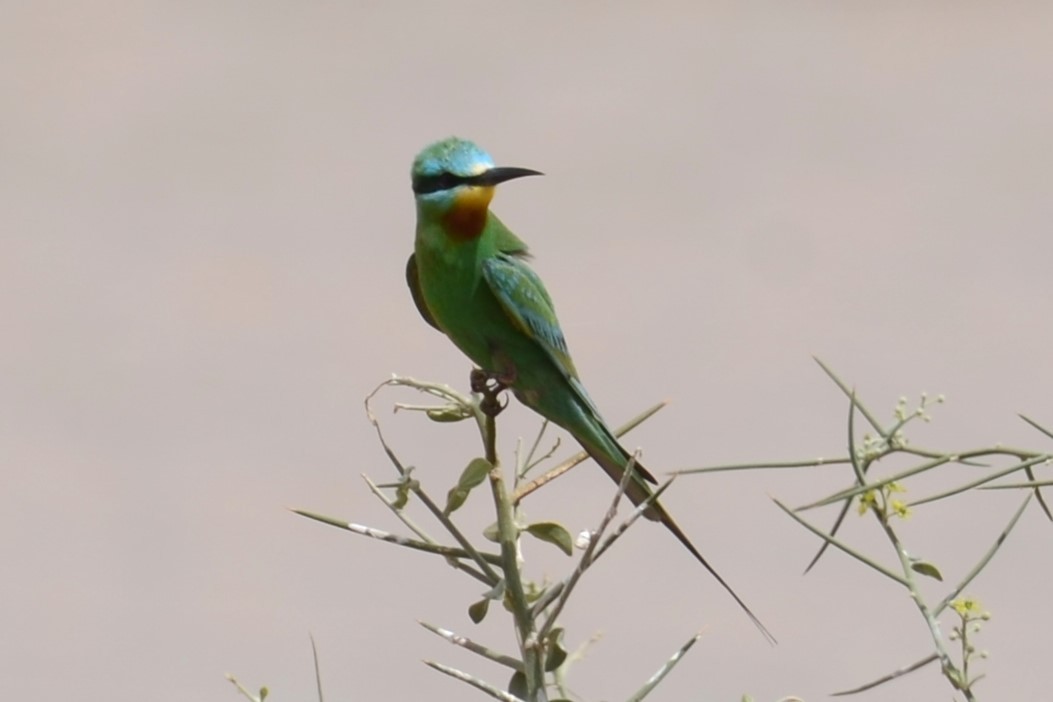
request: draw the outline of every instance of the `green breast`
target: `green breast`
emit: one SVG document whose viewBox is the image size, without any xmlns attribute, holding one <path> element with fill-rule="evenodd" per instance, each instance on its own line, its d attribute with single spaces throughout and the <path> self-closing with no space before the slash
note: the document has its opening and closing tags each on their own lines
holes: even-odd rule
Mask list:
<svg viewBox="0 0 1053 702">
<path fill-rule="evenodd" d="M 430 227 L 419 228 L 415 247 L 421 290 L 429 311 L 446 334 L 473 362 L 485 369 L 492 368 L 492 353 L 495 335 L 499 336 L 504 314 L 482 277 L 481 262 L 486 253 L 482 237 L 471 240 L 451 240 L 442 232 L 429 231 Z"/>
</svg>

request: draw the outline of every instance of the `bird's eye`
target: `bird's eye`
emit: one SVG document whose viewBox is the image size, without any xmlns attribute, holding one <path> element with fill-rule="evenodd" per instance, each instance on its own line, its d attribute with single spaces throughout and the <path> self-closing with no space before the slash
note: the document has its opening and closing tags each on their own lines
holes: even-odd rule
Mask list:
<svg viewBox="0 0 1053 702">
<path fill-rule="evenodd" d="M 413 191 L 417 194 L 423 194 L 437 192 L 451 189 L 466 182 L 469 179 L 447 172 L 443 172 L 435 175 L 427 175 L 415 176 L 413 180 Z"/>
</svg>

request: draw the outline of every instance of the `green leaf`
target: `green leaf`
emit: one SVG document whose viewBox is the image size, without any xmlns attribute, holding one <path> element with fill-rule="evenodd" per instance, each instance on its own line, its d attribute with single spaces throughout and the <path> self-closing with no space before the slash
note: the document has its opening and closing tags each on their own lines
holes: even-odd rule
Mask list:
<svg viewBox="0 0 1053 702">
<path fill-rule="evenodd" d="M 941 582 L 943 581 L 942 575 L 936 566 L 930 563 L 922 561 L 916 561 L 911 564 L 911 569 L 915 572 L 925 576 L 933 578 Z"/>
<path fill-rule="evenodd" d="M 478 624 L 482 622 L 488 611 L 490 599 L 484 598 L 481 600 L 474 603 L 469 607 L 468 612 L 469 616 L 473 623 Z"/>
<path fill-rule="evenodd" d="M 563 526 L 555 522 L 539 522 L 527 526 L 525 530 L 537 539 L 554 544 L 568 556 L 573 555 L 573 547 L 571 535 Z"/>
<path fill-rule="evenodd" d="M 395 492 L 395 496 L 392 502 L 392 506 L 397 510 L 402 510 L 408 502 L 410 493 L 420 485 L 412 476 L 414 469 L 411 465 L 405 469 L 405 474 L 401 476 L 398 482 L 377 484 L 377 488 L 389 489 L 394 488 Z"/>
<path fill-rule="evenodd" d="M 401 510 L 407 505 L 412 485 L 411 480 L 405 480 L 400 482 L 396 488 L 394 501 L 393 499 L 392 506 L 397 510 Z"/>
<path fill-rule="evenodd" d="M 545 672 L 551 672 L 557 670 L 566 661 L 568 654 L 562 643 L 564 630 L 559 627 L 551 629 L 545 639 L 546 645 L 546 656 L 544 666 Z"/>
<path fill-rule="evenodd" d="M 448 491 L 447 502 L 443 513 L 448 515 L 461 507 L 466 500 L 471 490 L 484 482 L 493 466 L 484 458 L 474 458 L 463 471 L 456 486 Z"/>
<path fill-rule="evenodd" d="M 465 502 L 468 496 L 469 492 L 459 488 L 453 488 L 448 493 L 446 506 L 444 509 L 444 514 L 448 516 L 453 512 L 460 508 Z"/>
<path fill-rule="evenodd" d="M 466 467 L 462 473 L 458 483 L 458 487 L 463 487 L 470 490 L 485 481 L 493 467 L 491 463 L 484 458 L 474 458 Z"/>
<path fill-rule="evenodd" d="M 473 416 L 472 412 L 468 408 L 457 405 L 448 405 L 446 406 L 427 410 L 426 414 L 431 420 L 442 423 L 448 423 L 457 422 Z"/>
<path fill-rule="evenodd" d="M 510 680 L 508 688 L 508 692 L 518 698 L 526 701 L 528 693 L 525 673 L 518 671 L 515 672 Z"/>
</svg>

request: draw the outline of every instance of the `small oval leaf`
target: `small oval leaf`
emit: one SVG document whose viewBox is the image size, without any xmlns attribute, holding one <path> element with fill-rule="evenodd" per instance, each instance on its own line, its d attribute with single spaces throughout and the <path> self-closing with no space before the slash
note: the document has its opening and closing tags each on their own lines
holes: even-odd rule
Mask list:
<svg viewBox="0 0 1053 702">
<path fill-rule="evenodd" d="M 447 516 L 461 507 L 465 502 L 471 490 L 484 482 L 492 467 L 490 463 L 484 458 L 474 458 L 463 471 L 456 486 L 450 489 L 447 496 L 447 501 L 444 512 Z"/>
<path fill-rule="evenodd" d="M 487 477 L 492 468 L 491 463 L 484 458 L 473 458 L 463 471 L 458 481 L 458 487 L 464 488 L 469 490 L 481 484 Z"/>
<path fill-rule="evenodd" d="M 392 502 L 392 506 L 397 510 L 402 510 L 407 505 L 411 488 L 410 480 L 405 480 L 400 482 L 396 488 L 394 500 Z"/>
<path fill-rule="evenodd" d="M 455 487 L 448 492 L 446 505 L 444 509 L 444 514 L 448 516 L 462 506 L 468 497 L 468 491 Z"/>
<path fill-rule="evenodd" d="M 525 530 L 537 539 L 554 544 L 568 556 L 571 556 L 573 552 L 573 546 L 572 539 L 568 531 L 561 525 L 555 522 L 539 522 L 527 526 Z"/>
<path fill-rule="evenodd" d="M 526 700 L 528 695 L 525 673 L 518 671 L 513 674 L 513 675 L 509 682 L 508 691 L 509 693 L 522 700 Z"/>
<path fill-rule="evenodd" d="M 465 408 L 458 405 L 450 405 L 443 407 L 426 410 L 426 414 L 431 420 L 442 423 L 448 423 L 457 422 L 471 417 L 472 413 Z"/>
<path fill-rule="evenodd" d="M 568 656 L 566 649 L 562 646 L 563 628 L 556 627 L 550 631 L 546 639 L 546 655 L 544 665 L 545 672 L 552 672 L 556 670 L 564 663 Z"/>
<path fill-rule="evenodd" d="M 473 623 L 478 624 L 482 622 L 488 611 L 490 600 L 485 598 L 470 605 L 468 612 L 469 616 Z"/>
<path fill-rule="evenodd" d="M 916 561 L 911 564 L 911 569 L 915 572 L 928 577 L 933 578 L 941 582 L 943 581 L 942 575 L 936 566 L 930 563 L 922 561 Z"/>
</svg>

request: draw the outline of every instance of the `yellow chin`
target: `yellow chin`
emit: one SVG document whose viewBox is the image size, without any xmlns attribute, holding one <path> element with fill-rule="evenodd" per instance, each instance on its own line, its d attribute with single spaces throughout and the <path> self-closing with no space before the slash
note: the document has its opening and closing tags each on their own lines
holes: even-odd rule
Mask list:
<svg viewBox="0 0 1053 702">
<path fill-rule="evenodd" d="M 494 195 L 494 186 L 474 186 L 465 189 L 458 193 L 453 204 L 453 209 L 464 210 L 473 210 L 484 209 L 488 207 Z"/>
</svg>

